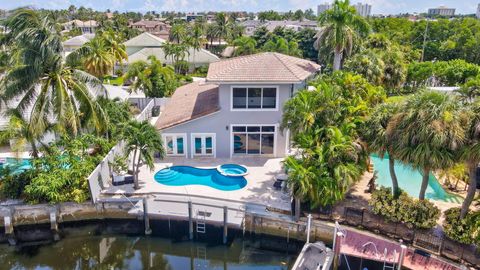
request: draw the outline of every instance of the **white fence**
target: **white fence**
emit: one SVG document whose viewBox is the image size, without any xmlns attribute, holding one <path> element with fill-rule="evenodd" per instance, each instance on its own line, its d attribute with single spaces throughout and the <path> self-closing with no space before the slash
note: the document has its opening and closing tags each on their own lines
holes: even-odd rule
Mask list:
<svg viewBox="0 0 480 270">
<path fill-rule="evenodd" d="M 114 146 L 104 158 L 97 166 L 92 172 L 88 178 L 92 201 L 96 203 L 99 198 L 101 191 L 107 187 L 111 185 L 111 172 L 109 163 L 113 162 L 115 156 L 120 155 L 124 155 L 124 150 L 125 146 L 123 141 L 121 141 L 116 145 Z M 144 121 L 150 119 L 152 114 L 152 110 L 155 103 L 153 99 L 152 99 L 140 114 L 136 116 L 136 120 L 140 121 Z"/>
</svg>

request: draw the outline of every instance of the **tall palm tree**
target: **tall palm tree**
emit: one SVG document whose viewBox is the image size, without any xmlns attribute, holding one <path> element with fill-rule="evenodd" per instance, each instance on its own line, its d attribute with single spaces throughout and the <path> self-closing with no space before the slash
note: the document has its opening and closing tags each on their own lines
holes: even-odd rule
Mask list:
<svg viewBox="0 0 480 270">
<path fill-rule="evenodd" d="M 154 168 L 154 154 L 157 153 L 161 158 L 165 155 L 161 137 L 157 130 L 147 121 L 141 122 L 135 121 L 131 121 L 126 124 L 122 133 L 122 138 L 125 142 L 126 152 L 127 156 L 133 155 L 132 160 L 132 167 L 134 174 L 134 189 L 140 189 L 138 178 L 139 168 L 144 164 L 148 166 L 151 170 Z"/>
<path fill-rule="evenodd" d="M 104 77 L 110 73 L 114 67 L 116 59 L 114 53 L 112 49 L 108 47 L 106 40 L 102 37 L 98 36 L 86 43 L 80 48 L 71 53 L 68 57 L 69 61 L 67 62 L 81 62 L 85 70 L 89 73 L 97 77 L 102 81 Z M 71 59 L 76 59 L 74 60 L 70 60 Z"/>
<path fill-rule="evenodd" d="M 217 36 L 217 37 L 219 39 L 219 43 L 222 39 L 224 40 L 229 36 L 231 23 L 228 19 L 227 15 L 223 12 L 220 12 L 215 15 L 215 21 L 214 23 Z"/>
<path fill-rule="evenodd" d="M 174 24 L 173 24 L 170 30 L 169 38 L 171 42 L 177 43 L 178 44 L 186 40 L 187 36 L 187 30 L 184 23 L 180 23 L 178 22 Z"/>
<path fill-rule="evenodd" d="M 353 48 L 353 42 L 358 35 L 363 35 L 367 34 L 369 30 L 369 26 L 365 19 L 359 15 L 357 13 L 354 7 L 350 6 L 350 0 L 335 0 L 331 9 L 326 11 L 319 16 L 319 24 L 321 28 L 316 35 L 316 40 L 314 45 L 317 50 L 320 50 L 324 47 L 332 48 L 334 56 L 333 67 L 334 70 L 340 70 L 342 63 L 345 54 L 349 55 Z"/>
<path fill-rule="evenodd" d="M 211 46 L 212 48 L 214 39 L 218 37 L 218 33 L 215 25 L 213 24 L 209 24 L 206 26 L 205 35 L 210 44 L 210 48 Z"/>
<path fill-rule="evenodd" d="M 61 54 L 63 50 L 60 35 L 54 22 L 47 16 L 41 16 L 35 11 L 28 9 L 19 9 L 7 20 L 6 25 L 11 30 L 2 41 L 5 45 L 13 50 L 18 59 L 18 63 L 10 67 L 1 81 L 2 94 L 1 98 L 5 103 L 17 98 L 21 99 L 16 108 L 21 114 L 32 108 L 29 123 L 29 129 L 32 134 L 40 134 L 46 130 L 49 124 L 45 119 L 52 119 L 57 126 L 57 131 L 77 134 L 81 126 L 81 118 L 91 118 L 97 131 L 102 132 L 105 125 L 106 119 L 102 109 L 95 100 L 94 94 L 105 94 L 105 89 L 100 81 L 88 73 L 78 70 L 66 64 L 63 60 Z"/>
<path fill-rule="evenodd" d="M 113 56 L 114 60 L 120 64 L 120 66 L 123 66 L 123 62 L 124 60 L 128 60 L 128 55 L 126 51 L 126 48 L 122 41 L 121 37 L 117 36 L 114 31 L 110 29 L 110 30 L 106 31 L 101 34 L 101 36 L 104 40 L 107 48 Z"/>
<path fill-rule="evenodd" d="M 143 91 L 147 97 L 161 97 L 170 96 L 176 88 L 175 74 L 173 70 L 170 66 L 165 66 L 153 55 L 148 57 L 149 62 L 139 61 L 130 64 L 127 71 L 124 76 L 124 80 L 133 80 L 133 82 L 129 89 L 135 92 L 139 90 Z"/>
<path fill-rule="evenodd" d="M 467 214 L 470 206 L 473 201 L 475 194 L 477 190 L 477 168 L 480 161 L 480 100 L 478 99 L 473 103 L 468 105 L 470 116 L 467 135 L 467 142 L 464 146 L 462 150 L 462 159 L 465 160 L 466 167 L 468 171 L 469 179 L 467 194 L 465 200 L 463 201 L 460 216 L 463 219 Z"/>
<path fill-rule="evenodd" d="M 203 46 L 205 44 L 206 40 L 204 37 L 205 32 L 204 30 L 205 28 L 203 24 L 196 21 L 193 26 L 190 32 L 189 39 L 189 44 L 193 49 L 193 66 L 195 69 L 195 60 L 196 52 L 200 50 Z"/>
<path fill-rule="evenodd" d="M 361 138 L 367 142 L 369 150 L 378 154 L 382 159 L 388 153 L 389 165 L 389 170 L 392 183 L 392 192 L 394 197 L 396 197 L 400 194 L 398 182 L 395 170 L 395 149 L 389 135 L 392 135 L 386 131 L 392 118 L 398 111 L 399 105 L 391 102 L 378 105 L 365 124 L 365 130 Z"/>
<path fill-rule="evenodd" d="M 411 96 L 405 100 L 404 105 L 399 108 L 399 112 L 392 117 L 387 128 L 387 134 L 393 143 L 392 147 L 395 149 L 395 157 L 405 163 L 411 164 L 412 166 L 421 170 L 422 176 L 422 181 L 421 188 L 419 192 L 419 199 L 424 201 L 430 174 L 433 170 L 448 168 L 454 165 L 458 157 L 457 153 L 465 142 L 466 136 L 467 116 L 461 108 L 461 104 L 450 96 L 446 94 L 430 91 L 421 91 L 421 92 Z"/>
</svg>

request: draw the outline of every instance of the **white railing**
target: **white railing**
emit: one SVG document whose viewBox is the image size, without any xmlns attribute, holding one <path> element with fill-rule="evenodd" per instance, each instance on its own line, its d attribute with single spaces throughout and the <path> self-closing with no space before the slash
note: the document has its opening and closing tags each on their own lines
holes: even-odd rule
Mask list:
<svg viewBox="0 0 480 270">
<path fill-rule="evenodd" d="M 99 198 L 101 191 L 107 187 L 111 185 L 111 172 L 109 163 L 113 162 L 115 156 L 120 155 L 118 156 L 124 155 L 125 146 L 123 141 L 121 141 L 115 145 L 91 173 L 88 178 L 92 201 L 96 203 Z M 136 116 L 136 120 L 140 121 L 144 121 L 150 119 L 152 114 L 152 110 L 155 103 L 153 99 L 152 99 L 140 114 Z"/>
</svg>

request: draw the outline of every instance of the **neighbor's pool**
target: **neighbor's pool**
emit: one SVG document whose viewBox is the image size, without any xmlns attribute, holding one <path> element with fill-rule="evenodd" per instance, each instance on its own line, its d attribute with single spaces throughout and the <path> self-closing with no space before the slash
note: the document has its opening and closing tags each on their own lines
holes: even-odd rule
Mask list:
<svg viewBox="0 0 480 270">
<path fill-rule="evenodd" d="M 172 186 L 199 185 L 207 186 L 224 191 L 232 191 L 241 189 L 246 186 L 247 182 L 243 176 L 239 177 L 224 176 L 218 172 L 216 168 L 209 169 L 205 169 L 188 166 L 172 166 L 172 167 L 163 169 L 157 172 L 154 176 L 155 181 L 162 184 Z"/>
<path fill-rule="evenodd" d="M 31 160 L 29 159 L 21 159 L 6 157 L 8 158 L 0 158 L 0 167 L 3 169 L 7 168 L 7 167 L 12 169 L 14 174 L 21 173 L 32 168 Z"/>
<path fill-rule="evenodd" d="M 413 197 L 418 197 L 422 180 L 421 172 L 408 165 L 403 164 L 399 162 L 395 162 L 395 171 L 399 183 L 399 187 Z M 430 174 L 429 181 L 425 196 L 428 199 L 450 202 L 459 203 L 463 200 L 455 195 L 449 193 L 445 191 L 434 175 Z M 371 155 L 370 158 L 374 166 L 374 170 L 378 172 L 378 177 L 375 184 L 387 187 L 391 187 L 391 179 L 389 171 L 389 167 L 388 156 L 386 156 L 382 159 L 376 155 Z"/>
</svg>

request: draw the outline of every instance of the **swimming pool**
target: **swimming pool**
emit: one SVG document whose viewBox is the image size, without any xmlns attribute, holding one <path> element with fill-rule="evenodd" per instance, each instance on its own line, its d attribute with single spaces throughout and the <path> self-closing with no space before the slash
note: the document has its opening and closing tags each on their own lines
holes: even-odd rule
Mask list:
<svg viewBox="0 0 480 270">
<path fill-rule="evenodd" d="M 397 176 L 399 187 L 413 197 L 418 198 L 419 193 L 422 180 L 422 176 L 419 170 L 417 170 L 408 165 L 403 164 L 397 161 L 395 164 L 395 172 Z M 433 174 L 430 174 L 429 181 L 425 196 L 428 199 L 443 201 L 448 202 L 461 203 L 462 199 L 455 195 L 446 192 Z M 376 155 L 370 155 L 370 159 L 374 165 L 374 170 L 378 172 L 376 184 L 387 187 L 392 187 L 389 170 L 389 164 L 387 155 L 382 159 Z"/>
<path fill-rule="evenodd" d="M 239 177 L 223 176 L 225 175 L 220 174 L 216 168 L 209 169 L 205 169 L 188 166 L 173 166 L 159 171 L 154 175 L 155 181 L 161 184 L 172 186 L 201 185 L 212 187 L 218 190 L 227 191 L 239 190 L 246 186 L 247 182 L 243 176 Z"/>
<path fill-rule="evenodd" d="M 31 160 L 29 159 L 21 159 L 6 157 L 8 158 L 0 158 L 0 167 L 3 169 L 10 168 L 12 169 L 14 174 L 22 173 L 23 172 L 32 168 Z"/>
</svg>

